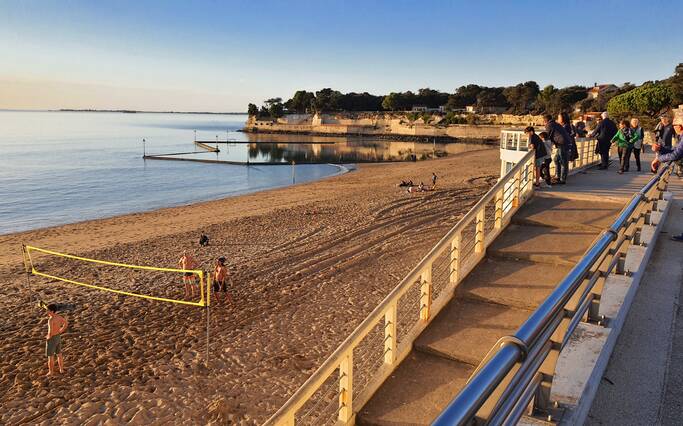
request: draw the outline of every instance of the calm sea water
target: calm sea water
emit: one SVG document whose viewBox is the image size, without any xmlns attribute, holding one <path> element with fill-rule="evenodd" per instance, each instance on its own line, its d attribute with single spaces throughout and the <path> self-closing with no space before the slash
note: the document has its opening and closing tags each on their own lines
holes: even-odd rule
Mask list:
<svg viewBox="0 0 683 426">
<path fill-rule="evenodd" d="M 289 185 L 292 181 L 292 166 L 240 166 L 183 162 L 142 160 L 144 137 L 147 153 L 161 153 L 195 151 L 194 140 L 196 130 L 198 139 L 226 139 L 228 130 L 230 139 L 247 140 L 247 135 L 235 131 L 243 126 L 246 115 L 202 115 L 134 113 L 30 112 L 0 111 L 0 150 L 2 162 L 0 169 L 0 235 L 49 226 L 191 203 Z M 339 173 L 340 167 L 325 164 L 296 165 L 295 176 L 296 183 L 309 181 Z M 220 154 L 222 159 L 245 161 L 250 154 L 253 160 L 269 161 L 269 152 L 249 152 L 250 145 L 225 146 Z"/>
<path fill-rule="evenodd" d="M 292 135 L 248 134 L 239 132 L 247 117 L 242 115 L 128 113 L 35 112 L 0 111 L 0 235 L 44 227 L 214 199 L 315 180 L 342 172 L 347 168 L 335 165 L 369 161 L 400 161 L 450 155 L 483 147 L 479 144 L 443 144 L 380 140 L 357 137 L 323 137 Z M 147 154 L 184 154 L 165 157 L 199 160 L 250 162 L 250 166 L 186 161 L 143 160 L 143 151 Z M 219 153 L 208 152 L 195 145 L 195 138 L 219 148 Z M 282 163 L 282 165 L 254 165 L 254 163 Z"/>
</svg>

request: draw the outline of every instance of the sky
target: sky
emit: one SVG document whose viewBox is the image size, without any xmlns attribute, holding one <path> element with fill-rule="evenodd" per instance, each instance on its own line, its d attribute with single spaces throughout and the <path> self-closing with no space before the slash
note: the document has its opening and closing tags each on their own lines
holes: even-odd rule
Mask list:
<svg viewBox="0 0 683 426">
<path fill-rule="evenodd" d="M 467 83 L 501 87 L 535 79 L 540 86 L 629 82 L 637 84 L 670 76 L 676 64 L 683 62 L 683 0 L 616 1 L 519 1 L 287 0 L 278 1 L 128 0 L 0 0 L 0 109 L 43 109 L 74 108 L 238 112 L 272 97 L 289 98 L 298 89 L 313 91 L 328 87 L 345 92 L 369 92 L 377 95 L 426 87 L 450 92 Z"/>
</svg>

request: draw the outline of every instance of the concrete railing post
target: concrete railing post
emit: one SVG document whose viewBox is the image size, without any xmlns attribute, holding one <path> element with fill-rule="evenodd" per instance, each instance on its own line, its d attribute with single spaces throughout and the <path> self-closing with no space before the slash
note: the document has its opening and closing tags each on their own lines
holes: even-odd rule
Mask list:
<svg viewBox="0 0 683 426">
<path fill-rule="evenodd" d="M 504 194 L 503 189 L 496 194 L 495 201 L 495 216 L 494 229 L 502 229 L 503 210 L 503 206 Z"/>
<path fill-rule="evenodd" d="M 339 369 L 339 414 L 338 419 L 342 424 L 346 424 L 350 422 L 353 416 L 352 402 L 353 398 L 353 350 L 351 349 L 342 360 Z"/>
<path fill-rule="evenodd" d="M 450 263 L 450 276 L 449 283 L 455 283 L 459 282 L 460 278 L 461 262 L 461 254 L 462 232 L 458 232 L 454 238 L 451 242 Z M 501 210 L 502 212 L 502 205 Z"/>
<path fill-rule="evenodd" d="M 519 206 L 520 197 L 521 175 L 521 170 L 514 174 L 513 191 L 513 195 L 512 206 L 515 208 Z"/>
<path fill-rule="evenodd" d="M 475 236 L 475 246 L 474 244 L 475 253 L 482 253 L 484 250 L 484 243 L 485 221 L 485 206 L 482 206 L 480 210 L 476 213 Z"/>
<path fill-rule="evenodd" d="M 393 303 L 389 308 L 385 314 L 385 324 L 384 357 L 384 364 L 393 364 L 397 358 L 397 303 Z"/>
<path fill-rule="evenodd" d="M 424 321 L 429 320 L 430 316 L 431 305 L 432 279 L 432 265 L 430 264 L 422 273 L 420 278 L 421 282 L 420 291 L 420 319 Z"/>
</svg>

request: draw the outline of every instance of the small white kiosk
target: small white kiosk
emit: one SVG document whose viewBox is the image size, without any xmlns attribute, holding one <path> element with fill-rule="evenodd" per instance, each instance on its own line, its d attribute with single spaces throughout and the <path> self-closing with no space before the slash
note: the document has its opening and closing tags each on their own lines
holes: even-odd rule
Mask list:
<svg viewBox="0 0 683 426">
<path fill-rule="evenodd" d="M 523 130 L 521 129 L 503 129 L 501 132 L 500 141 L 501 177 L 505 175 L 508 171 L 526 155 L 528 151 L 528 139 Z"/>
</svg>

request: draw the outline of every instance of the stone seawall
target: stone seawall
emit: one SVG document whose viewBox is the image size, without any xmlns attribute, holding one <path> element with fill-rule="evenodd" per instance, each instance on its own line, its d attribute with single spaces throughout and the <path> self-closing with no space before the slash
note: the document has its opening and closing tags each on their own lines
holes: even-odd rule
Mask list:
<svg viewBox="0 0 683 426">
<path fill-rule="evenodd" d="M 296 123 L 291 123 L 284 119 L 278 119 L 278 121 L 249 119 L 242 131 L 258 133 L 282 133 L 339 136 L 367 136 L 411 140 L 435 139 L 445 141 L 451 141 L 459 139 L 498 140 L 502 129 L 513 127 L 509 125 L 489 124 L 476 125 L 460 124 L 442 126 L 429 124 L 409 123 L 401 119 L 390 119 L 334 120 L 322 119 L 314 115 L 311 120 L 296 119 Z"/>
</svg>

